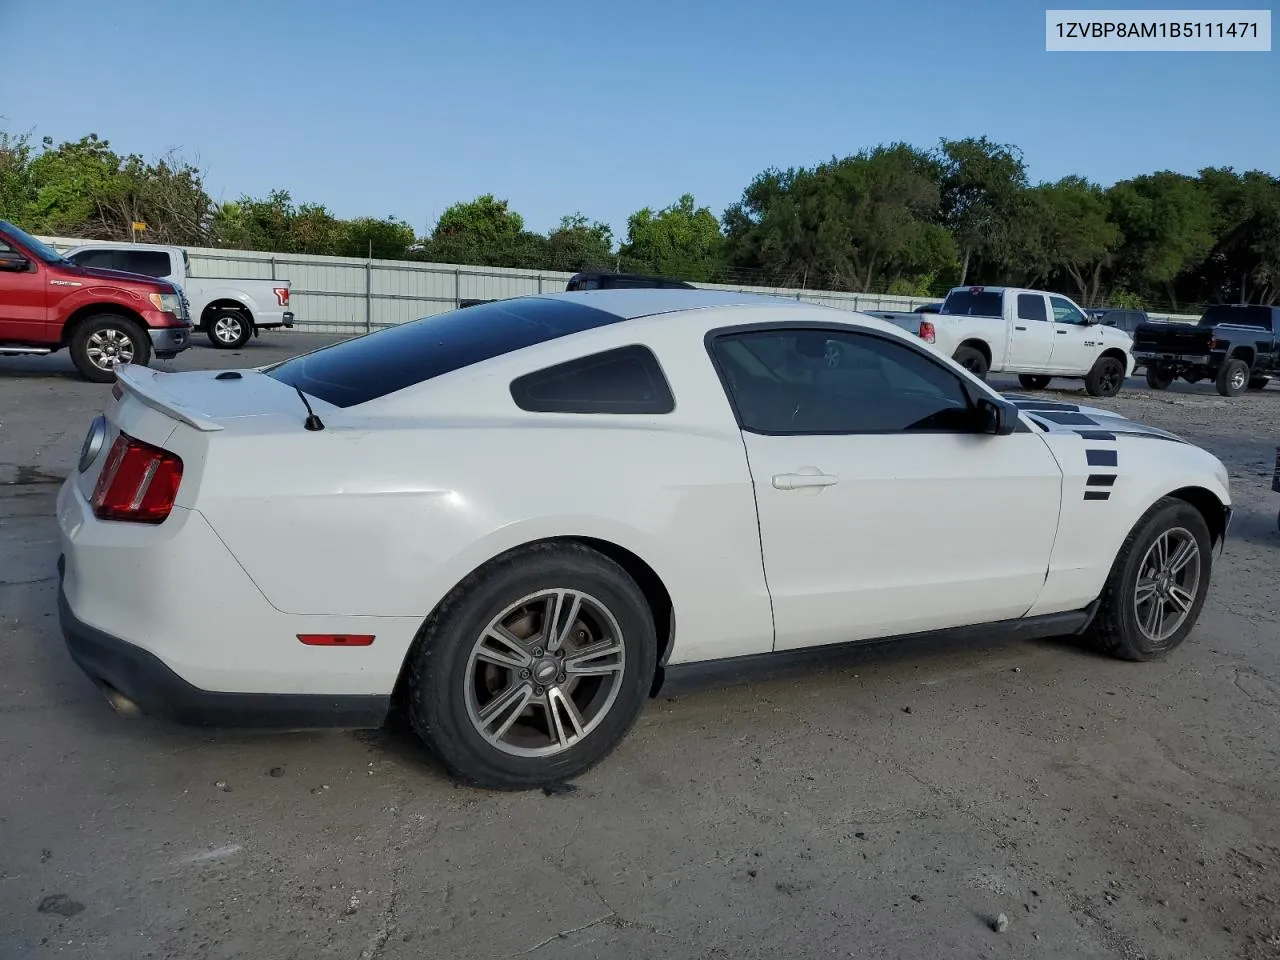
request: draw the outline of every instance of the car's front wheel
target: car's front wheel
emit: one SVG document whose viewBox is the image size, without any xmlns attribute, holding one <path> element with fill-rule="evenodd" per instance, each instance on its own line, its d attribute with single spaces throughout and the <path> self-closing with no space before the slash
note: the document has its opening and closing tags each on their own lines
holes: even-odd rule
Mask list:
<svg viewBox="0 0 1280 960">
<path fill-rule="evenodd" d="M 638 585 L 617 563 L 584 545 L 562 542 L 517 549 L 487 565 L 456 588 L 427 622 L 409 658 L 407 678 L 408 714 L 417 734 L 454 775 L 480 786 L 501 789 L 526 789 L 562 783 L 580 774 L 608 755 L 631 728 L 644 706 L 654 676 L 657 644 L 652 613 Z"/>
<path fill-rule="evenodd" d="M 150 360 L 151 343 L 143 329 L 133 320 L 114 314 L 99 314 L 89 318 L 76 327 L 70 338 L 69 351 L 73 363 L 81 376 L 94 383 L 111 383 L 115 381 L 118 366 L 131 363 L 146 367 Z"/>
<path fill-rule="evenodd" d="M 1085 377 L 1085 386 L 1088 394 L 1097 397 L 1111 397 L 1116 395 L 1122 387 L 1125 379 L 1125 368 L 1123 363 L 1114 357 L 1104 356 L 1099 358 Z"/>
<path fill-rule="evenodd" d="M 1212 550 L 1209 529 L 1200 511 L 1181 499 L 1166 497 L 1157 502 L 1137 523 L 1125 541 L 1113 565 L 1101 597 L 1098 612 L 1087 634 L 1101 650 L 1122 659 L 1141 661 L 1160 658 L 1183 642 L 1195 625 L 1205 601 L 1211 576 Z"/>
</svg>

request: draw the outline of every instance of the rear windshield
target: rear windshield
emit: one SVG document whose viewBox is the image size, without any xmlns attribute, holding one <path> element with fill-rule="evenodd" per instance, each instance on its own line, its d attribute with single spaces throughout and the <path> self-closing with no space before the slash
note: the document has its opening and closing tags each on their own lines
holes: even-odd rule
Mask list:
<svg viewBox="0 0 1280 960">
<path fill-rule="evenodd" d="M 1263 306 L 1242 306 L 1220 305 L 1209 307 L 1198 323 L 1200 327 L 1210 327 L 1222 324 L 1233 324 L 1255 326 L 1271 330 L 1272 307 Z"/>
<path fill-rule="evenodd" d="M 459 309 L 395 326 L 284 361 L 268 369 L 266 375 L 334 405 L 346 408 L 373 400 L 452 371 L 530 346 L 618 321 L 618 316 L 583 305 L 545 299 L 530 298 L 496 301 Z"/>
<path fill-rule="evenodd" d="M 994 317 L 1002 317 L 1002 296 L 1000 292 L 981 292 L 959 291 L 948 294 L 940 310 L 940 314 Z"/>
</svg>

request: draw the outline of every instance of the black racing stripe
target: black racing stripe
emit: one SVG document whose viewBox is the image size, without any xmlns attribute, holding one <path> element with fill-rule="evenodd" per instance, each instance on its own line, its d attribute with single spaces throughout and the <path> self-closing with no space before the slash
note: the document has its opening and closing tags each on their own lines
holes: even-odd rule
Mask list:
<svg viewBox="0 0 1280 960">
<path fill-rule="evenodd" d="M 1115 474 L 1092 474 L 1086 479 L 1086 486 L 1103 486 L 1108 487 L 1113 486 L 1117 478 Z"/>
<path fill-rule="evenodd" d="M 1085 490 L 1083 498 L 1086 501 L 1104 501 L 1109 499 L 1110 495 L 1110 491 L 1099 491 Z"/>
<path fill-rule="evenodd" d="M 1096 441 L 1115 441 L 1117 438 L 1115 434 L 1107 431 L 1100 431 L 1080 430 L 1075 432 L 1079 434 L 1084 439 Z"/>
<path fill-rule="evenodd" d="M 1118 458 L 1117 451 L 1113 449 L 1086 449 L 1086 456 L 1088 465 L 1092 467 L 1104 467 L 1102 466 L 1115 467 L 1118 465 Z"/>
<path fill-rule="evenodd" d="M 1080 413 L 1062 412 L 1045 412 L 1041 414 L 1043 418 L 1062 425 L 1097 426 L 1097 421 L 1086 415 Z"/>
<path fill-rule="evenodd" d="M 1022 410 L 1037 411 L 1079 412 L 1079 405 L 1049 401 L 1030 401 L 1014 400 L 1015 405 Z"/>
</svg>

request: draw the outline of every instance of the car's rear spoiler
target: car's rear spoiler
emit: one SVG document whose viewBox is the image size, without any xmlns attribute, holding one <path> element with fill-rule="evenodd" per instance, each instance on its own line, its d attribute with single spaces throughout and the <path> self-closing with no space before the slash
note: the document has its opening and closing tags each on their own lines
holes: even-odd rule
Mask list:
<svg viewBox="0 0 1280 960">
<path fill-rule="evenodd" d="M 165 374 L 147 367 L 125 364 L 116 368 L 117 383 L 123 390 L 153 409 L 202 431 L 210 432 L 224 429 L 223 425 L 176 399 L 161 386 L 160 380 Z"/>
</svg>

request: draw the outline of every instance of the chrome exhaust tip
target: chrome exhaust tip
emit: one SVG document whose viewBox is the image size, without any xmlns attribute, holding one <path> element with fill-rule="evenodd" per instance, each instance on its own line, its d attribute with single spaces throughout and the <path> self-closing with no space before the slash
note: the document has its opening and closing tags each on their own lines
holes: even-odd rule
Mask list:
<svg viewBox="0 0 1280 960">
<path fill-rule="evenodd" d="M 134 718 L 142 715 L 142 711 L 135 702 L 110 685 L 104 682 L 99 682 L 99 687 L 108 703 L 118 715 L 129 718 Z"/>
</svg>

